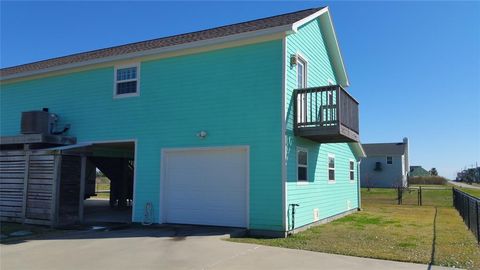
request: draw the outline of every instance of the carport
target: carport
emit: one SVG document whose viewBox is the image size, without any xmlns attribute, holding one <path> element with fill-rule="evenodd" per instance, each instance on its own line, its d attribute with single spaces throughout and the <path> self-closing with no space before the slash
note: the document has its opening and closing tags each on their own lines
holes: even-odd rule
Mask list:
<svg viewBox="0 0 480 270">
<path fill-rule="evenodd" d="M 83 223 L 91 224 L 116 222 L 127 223 L 132 221 L 133 190 L 135 174 L 134 163 L 136 141 L 118 141 L 114 142 L 101 142 L 83 143 L 39 149 L 17 149 L 0 151 L 0 221 L 6 221 L 53 226 L 59 226 Z M 97 170 L 102 172 L 109 182 L 107 193 L 103 198 L 99 199 L 95 187 Z"/>
<path fill-rule="evenodd" d="M 135 175 L 134 171 L 135 141 L 126 141 L 124 142 L 102 142 L 86 143 L 59 147 L 53 150 L 60 152 L 63 156 L 75 156 L 80 157 L 82 166 L 81 171 L 78 210 L 78 216 L 79 222 L 88 224 L 107 223 L 130 223 L 132 219 L 133 191 L 134 179 Z M 102 192 L 107 192 L 107 196 L 99 197 L 96 188 L 96 176 L 97 172 L 101 172 L 110 182 L 109 189 Z"/>
</svg>

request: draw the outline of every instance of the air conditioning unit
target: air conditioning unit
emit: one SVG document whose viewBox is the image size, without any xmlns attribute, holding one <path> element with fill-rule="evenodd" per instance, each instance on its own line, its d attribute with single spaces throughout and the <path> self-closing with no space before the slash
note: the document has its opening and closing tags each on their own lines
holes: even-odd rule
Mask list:
<svg viewBox="0 0 480 270">
<path fill-rule="evenodd" d="M 21 134 L 43 134 L 50 135 L 52 132 L 58 118 L 57 115 L 48 112 L 48 109 L 45 109 L 41 111 L 36 111 L 22 112 L 21 123 Z"/>
</svg>

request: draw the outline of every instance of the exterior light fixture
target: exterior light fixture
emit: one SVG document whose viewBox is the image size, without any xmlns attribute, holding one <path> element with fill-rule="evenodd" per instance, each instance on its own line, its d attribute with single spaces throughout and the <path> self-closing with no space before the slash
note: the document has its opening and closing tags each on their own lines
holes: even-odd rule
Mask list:
<svg viewBox="0 0 480 270">
<path fill-rule="evenodd" d="M 292 54 L 290 57 L 290 66 L 292 67 L 296 65 L 297 65 L 298 59 L 297 55 L 296 54 Z"/>
<path fill-rule="evenodd" d="M 196 136 L 200 138 L 201 139 L 202 139 L 206 138 L 207 134 L 207 132 L 205 131 L 201 131 L 197 133 Z"/>
</svg>

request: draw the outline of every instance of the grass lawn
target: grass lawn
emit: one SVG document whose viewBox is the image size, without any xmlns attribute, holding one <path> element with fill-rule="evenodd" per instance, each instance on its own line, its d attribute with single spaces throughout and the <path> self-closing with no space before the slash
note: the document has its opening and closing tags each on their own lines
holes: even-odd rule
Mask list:
<svg viewBox="0 0 480 270">
<path fill-rule="evenodd" d="M 476 189 L 462 188 L 458 188 L 461 190 L 475 197 L 480 198 L 480 189 Z"/>
<path fill-rule="evenodd" d="M 97 177 L 96 180 L 96 184 L 97 196 L 94 197 L 96 198 L 109 199 L 110 197 L 110 196 L 109 192 L 97 192 L 100 191 L 109 191 L 110 189 L 110 181 L 108 178 L 104 177 Z"/>
<path fill-rule="evenodd" d="M 110 199 L 110 194 L 107 192 L 99 192 L 95 194 L 98 194 L 94 197 L 91 198 L 109 199 Z"/>
<path fill-rule="evenodd" d="M 232 241 L 254 243 L 282 247 L 357 256 L 429 264 L 432 260 L 433 227 L 436 211 L 435 250 L 432 264 L 471 269 L 480 269 L 480 249 L 473 235 L 466 227 L 456 211 L 451 205 L 451 190 L 423 191 L 424 206 L 416 206 L 416 193 L 405 195 L 404 201 L 412 203 L 408 205 L 396 205 L 396 191 L 387 189 L 371 189 L 371 191 L 362 190 L 363 211 L 345 217 L 329 223 L 312 228 L 284 239 L 246 238 L 229 239 Z"/>
</svg>

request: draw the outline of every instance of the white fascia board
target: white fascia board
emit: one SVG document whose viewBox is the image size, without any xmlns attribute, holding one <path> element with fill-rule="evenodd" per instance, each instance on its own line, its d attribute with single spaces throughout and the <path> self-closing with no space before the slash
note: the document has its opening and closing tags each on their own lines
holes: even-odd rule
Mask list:
<svg viewBox="0 0 480 270">
<path fill-rule="evenodd" d="M 292 25 L 284 25 L 271 28 L 248 32 L 211 39 L 196 41 L 178 45 L 171 46 L 148 50 L 126 54 L 112 56 L 94 59 L 70 64 L 61 65 L 43 69 L 13 74 L 6 76 L 0 78 L 1 81 L 37 75 L 57 71 L 104 63 L 130 59 L 177 51 L 196 48 L 216 45 L 229 42 L 233 42 L 253 38 L 281 33 L 286 33 L 292 31 Z"/>
<path fill-rule="evenodd" d="M 300 20 L 292 24 L 292 31 L 297 32 L 299 27 L 317 18 L 321 15 L 329 11 L 328 7 L 326 7 L 322 9 Z"/>
<path fill-rule="evenodd" d="M 353 149 L 355 156 L 359 159 L 367 157 L 367 156 L 363 148 L 361 143 L 359 142 L 355 142 L 351 143 L 348 143 L 351 148 L 352 149 Z"/>
<path fill-rule="evenodd" d="M 336 34 L 335 28 L 331 17 L 329 13 L 327 13 L 330 23 L 330 25 L 332 29 L 333 38 L 335 42 L 336 46 L 336 48 L 335 48 L 338 54 L 337 61 L 339 61 L 338 65 L 339 64 L 340 65 L 339 70 L 340 68 L 343 72 L 343 74 L 342 74 L 345 78 L 344 77 L 345 82 L 345 86 L 348 87 L 350 84 L 344 63 L 340 48 Z"/>
<path fill-rule="evenodd" d="M 315 19 L 320 18 L 322 31 L 325 34 L 326 40 L 325 42 L 329 53 L 331 55 L 331 59 L 339 84 L 347 88 L 350 84 L 339 45 L 331 16 L 328 7 L 326 7 L 309 16 L 308 16 L 303 19 L 296 22 L 292 25 L 292 32 L 296 33 L 301 26 Z M 290 32 L 286 33 L 289 34 Z"/>
</svg>

